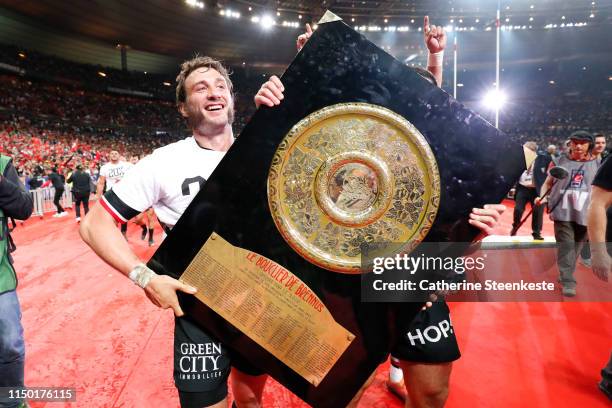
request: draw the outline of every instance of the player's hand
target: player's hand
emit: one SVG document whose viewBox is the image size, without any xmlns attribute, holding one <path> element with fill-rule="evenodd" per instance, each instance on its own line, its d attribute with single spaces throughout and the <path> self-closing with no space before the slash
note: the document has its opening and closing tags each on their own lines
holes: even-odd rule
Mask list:
<svg viewBox="0 0 612 408">
<path fill-rule="evenodd" d="M 310 25 L 307 22 L 306 27 L 306 32 L 298 36 L 297 39 L 296 43 L 297 51 L 299 52 L 303 47 L 309 39 L 313 33 L 313 31 Z"/>
<path fill-rule="evenodd" d="M 433 303 L 438 299 L 438 295 L 436 293 L 432 293 L 431 295 L 430 293 L 428 300 L 425 304 L 421 309 L 423 311 L 424 311 L 429 308 L 432 307 Z"/>
<path fill-rule="evenodd" d="M 429 17 L 425 15 L 423 28 L 425 44 L 431 54 L 437 53 L 443 51 L 446 46 L 447 37 L 443 26 L 429 25 Z"/>
<path fill-rule="evenodd" d="M 540 198 L 542 197 L 536 197 L 534 200 L 534 205 L 539 206 L 547 203 L 548 199 L 548 197 Z"/>
<path fill-rule="evenodd" d="M 161 308 L 165 309 L 172 308 L 174 312 L 175 316 L 179 317 L 184 315 L 179 303 L 176 291 L 181 291 L 190 294 L 194 294 L 198 291 L 196 288 L 192 287 L 166 275 L 154 275 L 145 288 L 145 293 L 152 303 Z"/>
<path fill-rule="evenodd" d="M 258 108 L 262 105 L 273 107 L 280 104 L 281 100 L 284 99 L 284 87 L 282 83 L 279 78 L 274 75 L 273 74 L 268 81 L 263 84 L 255 96 L 254 99 L 256 107 Z"/>
<path fill-rule="evenodd" d="M 608 282 L 609 279 L 608 274 L 612 273 L 612 260 L 606 249 L 606 243 L 590 243 L 591 255 L 591 265 L 593 272 L 597 278 L 603 281 Z"/>
<path fill-rule="evenodd" d="M 469 219 L 470 224 L 480 229 L 484 233 L 488 235 L 492 234 L 500 219 L 501 214 L 505 211 L 506 207 L 501 204 L 487 204 L 482 208 L 474 208 L 470 214 Z"/>
</svg>

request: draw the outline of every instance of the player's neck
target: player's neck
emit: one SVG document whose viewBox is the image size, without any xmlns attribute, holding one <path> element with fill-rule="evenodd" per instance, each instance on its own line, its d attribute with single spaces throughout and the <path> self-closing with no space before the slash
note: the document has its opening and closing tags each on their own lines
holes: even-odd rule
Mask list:
<svg viewBox="0 0 612 408">
<path fill-rule="evenodd" d="M 198 129 L 194 129 L 193 136 L 200 147 L 216 151 L 228 151 L 234 141 L 233 132 L 230 124 L 224 127 L 222 131 L 216 132 L 206 132 L 206 133 L 198 131 Z"/>
</svg>

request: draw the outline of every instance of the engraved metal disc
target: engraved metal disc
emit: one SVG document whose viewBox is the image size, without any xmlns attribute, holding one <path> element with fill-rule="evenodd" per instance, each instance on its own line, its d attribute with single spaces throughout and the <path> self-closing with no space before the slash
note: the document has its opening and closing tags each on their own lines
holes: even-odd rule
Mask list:
<svg viewBox="0 0 612 408">
<path fill-rule="evenodd" d="M 435 158 L 426 140 L 414 126 L 403 117 L 385 108 L 365 103 L 343 103 L 324 108 L 309 115 L 294 126 L 280 144 L 273 158 L 268 178 L 268 197 L 271 213 L 278 230 L 293 249 L 310 262 L 332 271 L 346 273 L 361 273 L 361 244 L 367 242 L 402 242 L 401 252 L 408 252 L 421 242 L 433 224 L 439 206 L 440 178 Z"/>
</svg>

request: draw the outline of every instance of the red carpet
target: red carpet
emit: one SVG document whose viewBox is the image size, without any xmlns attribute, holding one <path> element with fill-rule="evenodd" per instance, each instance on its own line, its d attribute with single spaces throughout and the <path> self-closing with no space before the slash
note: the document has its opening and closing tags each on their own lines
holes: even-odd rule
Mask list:
<svg viewBox="0 0 612 408">
<path fill-rule="evenodd" d="M 13 232 L 18 248 L 15 257 L 20 282 L 18 291 L 22 305 L 27 351 L 26 382 L 29 387 L 76 387 L 77 403 L 32 403 L 32 407 L 178 407 L 178 398 L 172 379 L 172 315 L 170 311 L 162 311 L 153 306 L 137 287 L 97 258 L 81 241 L 72 217 L 33 219 Z M 451 303 L 453 323 L 457 332 L 463 356 L 454 366 L 448 407 L 607 407 L 612 406 L 596 387 L 600 371 L 612 352 L 612 309 L 609 303 Z M 375 382 L 362 398 L 361 407 L 402 407 L 384 387 L 388 366 L 379 369 Z M 266 387 L 264 406 L 282 408 L 307 406 L 271 379 Z M 130 224 L 129 240 L 139 255 L 145 258 L 154 253 L 139 237 L 140 229 Z M 508 210 L 498 232 L 505 235 L 510 228 L 512 213 Z M 586 278 L 591 273 L 580 265 L 577 274 Z M 552 235 L 552 225 L 546 220 L 544 235 Z M 519 233 L 530 234 L 528 225 Z"/>
</svg>

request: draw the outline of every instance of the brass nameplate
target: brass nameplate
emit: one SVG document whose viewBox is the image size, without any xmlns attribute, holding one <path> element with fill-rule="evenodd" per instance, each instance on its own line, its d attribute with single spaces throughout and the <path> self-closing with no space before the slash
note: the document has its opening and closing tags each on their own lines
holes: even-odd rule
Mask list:
<svg viewBox="0 0 612 408">
<path fill-rule="evenodd" d="M 232 245 L 214 232 L 202 247 L 180 278 L 183 282 L 198 288 L 197 298 L 313 385 L 318 385 L 351 343 L 355 336 L 336 322 L 323 303 L 312 290 L 294 274 L 275 262 L 258 254 Z"/>
</svg>

